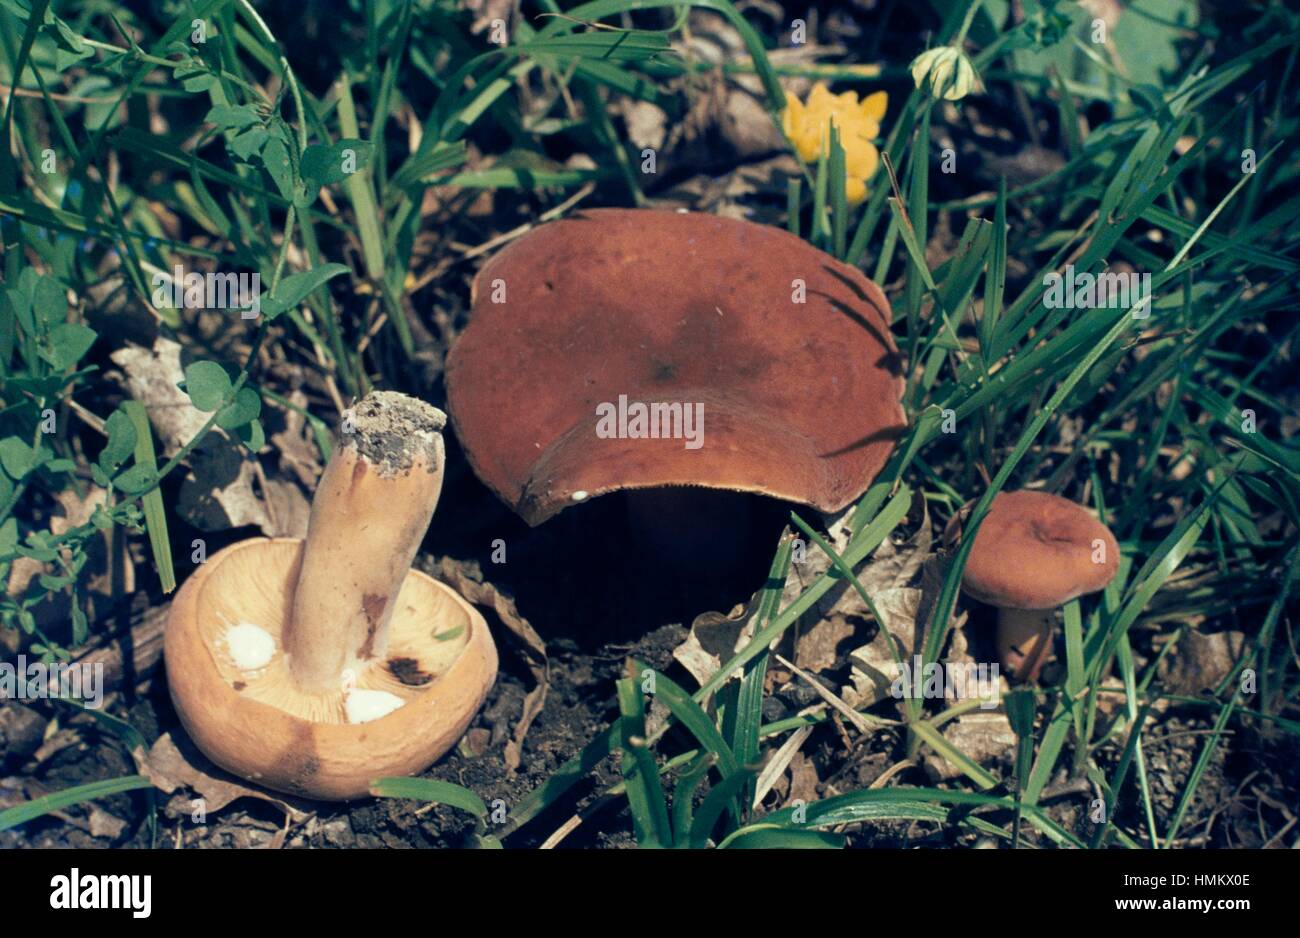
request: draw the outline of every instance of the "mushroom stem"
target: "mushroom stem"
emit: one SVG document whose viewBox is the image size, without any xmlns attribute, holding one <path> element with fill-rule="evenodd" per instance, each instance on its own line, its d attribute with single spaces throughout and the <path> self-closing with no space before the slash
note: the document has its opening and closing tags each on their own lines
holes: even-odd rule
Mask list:
<svg viewBox="0 0 1300 938">
<path fill-rule="evenodd" d="M 444 413 L 418 400 L 393 392 L 372 392 L 346 415 L 336 448 L 314 495 L 302 560 L 283 637 L 290 674 L 301 691 L 319 693 L 337 692 L 345 683 L 345 672 L 386 653 L 389 627 L 398 594 L 437 504 L 443 480 L 444 448 L 440 432 L 446 422 Z"/>
<path fill-rule="evenodd" d="M 1051 639 L 1055 626 L 1054 609 L 1029 610 L 1001 607 L 998 614 L 997 639 L 998 657 L 1003 667 L 1018 681 L 1034 681 L 1051 648 Z"/>
</svg>

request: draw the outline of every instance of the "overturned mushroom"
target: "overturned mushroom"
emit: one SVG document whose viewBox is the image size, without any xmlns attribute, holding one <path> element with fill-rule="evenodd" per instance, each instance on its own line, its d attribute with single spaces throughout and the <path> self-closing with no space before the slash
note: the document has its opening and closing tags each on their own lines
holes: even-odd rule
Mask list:
<svg viewBox="0 0 1300 938">
<path fill-rule="evenodd" d="M 974 598 L 998 608 L 997 647 L 1000 663 L 1018 680 L 1034 681 L 1050 650 L 1056 608 L 1080 596 L 1103 589 L 1117 574 L 1120 553 L 1118 543 L 1110 530 L 1083 507 L 1064 498 L 1040 491 L 1022 490 L 997 494 L 978 530 L 963 573 L 962 589 Z"/>
<path fill-rule="evenodd" d="M 450 588 L 409 567 L 436 507 L 442 483 L 444 414 L 427 404 L 393 392 L 374 392 L 346 415 L 340 439 L 315 494 L 306 540 L 250 538 L 215 554 L 184 584 L 172 606 L 165 637 L 165 661 L 171 695 L 185 729 L 208 758 L 229 771 L 273 789 L 317 798 L 342 800 L 366 796 L 372 778 L 421 772 L 457 741 L 484 700 L 497 672 L 497 652 L 483 617 Z"/>
<path fill-rule="evenodd" d="M 891 310 L 879 288 L 862 273 L 777 228 L 702 214 L 605 208 L 542 226 L 492 257 L 475 279 L 472 321 L 448 357 L 448 411 L 478 477 L 532 526 L 569 506 L 617 490 L 661 490 L 653 501 L 628 501 L 634 518 L 707 526 L 696 505 L 674 511 L 702 488 L 765 495 L 834 512 L 863 492 L 886 462 L 904 425 L 901 364 L 890 330 Z"/>
</svg>

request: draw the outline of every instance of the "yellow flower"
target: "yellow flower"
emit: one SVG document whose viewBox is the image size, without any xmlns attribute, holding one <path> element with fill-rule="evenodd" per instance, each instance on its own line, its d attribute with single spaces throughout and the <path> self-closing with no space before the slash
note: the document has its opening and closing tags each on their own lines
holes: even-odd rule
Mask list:
<svg viewBox="0 0 1300 938">
<path fill-rule="evenodd" d="M 845 157 L 846 178 L 845 190 L 848 203 L 855 205 L 861 203 L 867 196 L 866 184 L 876 172 L 879 164 L 879 153 L 873 141 L 880 135 L 880 125 L 887 108 L 887 93 L 883 91 L 874 93 L 861 100 L 853 90 L 833 95 L 823 81 L 813 87 L 805 102 L 788 95 L 786 108 L 782 116 L 783 130 L 794 146 L 801 160 L 811 163 L 819 159 L 829 146 L 830 130 L 832 125 L 837 129 Z"/>
</svg>

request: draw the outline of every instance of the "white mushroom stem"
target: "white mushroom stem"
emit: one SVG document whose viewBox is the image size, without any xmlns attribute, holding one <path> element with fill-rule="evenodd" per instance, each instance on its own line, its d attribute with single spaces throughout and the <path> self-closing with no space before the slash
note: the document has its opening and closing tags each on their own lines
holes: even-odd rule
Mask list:
<svg viewBox="0 0 1300 938">
<path fill-rule="evenodd" d="M 446 421 L 442 412 L 420 401 L 394 392 L 373 392 L 347 413 L 336 449 L 320 481 L 313 503 L 289 620 L 282 635 L 290 672 L 299 689 L 313 694 L 343 691 L 345 671 L 359 672 L 369 660 L 386 655 L 389 625 L 399 592 L 437 504 L 443 480 L 444 449 L 440 432 Z"/>
<path fill-rule="evenodd" d="M 1001 607 L 998 614 L 997 639 L 998 657 L 1003 667 L 1018 681 L 1031 681 L 1035 679 L 1051 648 L 1051 640 L 1055 625 L 1055 609 L 1030 610 Z"/>
</svg>

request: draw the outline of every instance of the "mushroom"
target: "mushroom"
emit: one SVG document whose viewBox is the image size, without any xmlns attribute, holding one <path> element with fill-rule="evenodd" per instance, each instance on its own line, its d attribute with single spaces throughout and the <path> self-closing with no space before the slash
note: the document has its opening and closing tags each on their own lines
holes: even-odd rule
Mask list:
<svg viewBox="0 0 1300 938">
<path fill-rule="evenodd" d="M 443 478 L 445 414 L 427 404 L 394 392 L 373 392 L 345 415 L 342 433 L 314 497 L 306 540 L 251 538 L 220 550 L 186 581 L 172 605 L 165 634 L 165 662 L 172 700 L 188 734 L 211 760 L 228 771 L 272 789 L 331 801 L 365 797 L 372 778 L 421 772 L 460 739 L 493 683 L 497 667 L 496 649 L 483 617 L 453 590 L 410 567 L 437 504 Z"/>
<path fill-rule="evenodd" d="M 1022 490 L 997 494 L 975 536 L 963 574 L 962 588 L 973 597 L 998 608 L 997 645 L 999 661 L 1017 680 L 1034 681 L 1050 649 L 1056 608 L 1082 595 L 1103 589 L 1117 574 L 1120 551 L 1112 531 L 1081 506 L 1062 497 L 1039 491 Z"/>
<path fill-rule="evenodd" d="M 691 501 L 699 488 L 759 494 L 834 512 L 863 492 L 885 463 L 906 423 L 900 400 L 903 388 L 901 362 L 890 330 L 891 310 L 881 290 L 860 272 L 778 228 L 704 214 L 600 208 L 544 225 L 494 255 L 474 280 L 472 319 L 448 357 L 448 410 L 468 458 L 479 478 L 532 526 L 573 505 L 618 490 L 659 490 L 660 497 L 628 501 L 632 516 L 673 531 L 684 522 L 700 529 L 711 524 Z"/>
</svg>

